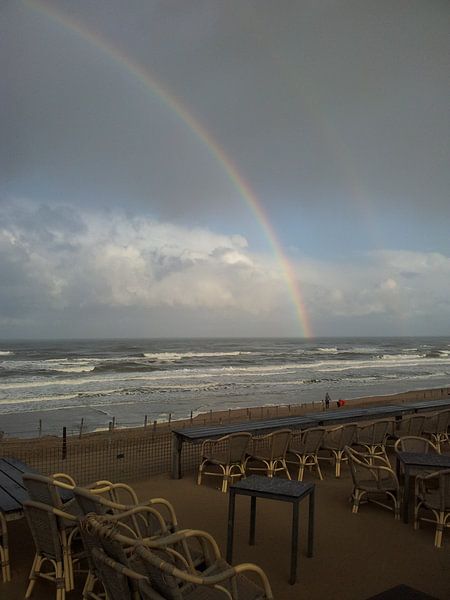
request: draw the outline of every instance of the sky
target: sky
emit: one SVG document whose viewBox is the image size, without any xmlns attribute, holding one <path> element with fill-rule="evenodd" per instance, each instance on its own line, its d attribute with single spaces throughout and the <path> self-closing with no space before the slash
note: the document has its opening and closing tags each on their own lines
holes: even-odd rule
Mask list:
<svg viewBox="0 0 450 600">
<path fill-rule="evenodd" d="M 450 335 L 450 2 L 444 0 L 137 0 L 0 0 L 0 338 L 166 337 L 215 336 L 327 336 Z"/>
</svg>

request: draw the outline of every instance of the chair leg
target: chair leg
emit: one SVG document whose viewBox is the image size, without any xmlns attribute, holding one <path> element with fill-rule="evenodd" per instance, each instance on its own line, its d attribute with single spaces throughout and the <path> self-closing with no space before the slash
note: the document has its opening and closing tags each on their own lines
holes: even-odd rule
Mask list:
<svg viewBox="0 0 450 600">
<path fill-rule="evenodd" d="M 316 465 L 317 470 L 320 480 L 323 480 L 323 476 L 321 471 L 319 463 L 318 458 L 317 456 L 314 457 L 315 463 L 315 467 Z"/>
<path fill-rule="evenodd" d="M 32 566 L 29 577 L 29 584 L 26 591 L 25 598 L 26 599 L 30 598 L 34 587 L 35 586 L 37 577 L 40 571 L 40 568 L 42 564 L 42 559 L 37 553 L 35 555 Z"/>
<path fill-rule="evenodd" d="M 298 481 L 303 481 L 304 469 L 304 464 L 302 460 L 300 460 L 299 465 L 298 477 Z"/>
<path fill-rule="evenodd" d="M 286 473 L 288 480 L 291 480 L 291 476 L 290 474 L 285 460 L 283 459 L 281 462 L 284 469 Z"/>
</svg>

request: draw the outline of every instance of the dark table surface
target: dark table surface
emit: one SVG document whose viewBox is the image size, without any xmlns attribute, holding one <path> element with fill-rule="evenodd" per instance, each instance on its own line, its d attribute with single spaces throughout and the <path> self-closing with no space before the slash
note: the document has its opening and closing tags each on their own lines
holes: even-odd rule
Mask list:
<svg viewBox="0 0 450 600">
<path fill-rule="evenodd" d="M 28 492 L 23 482 L 23 473 L 38 473 L 35 469 L 17 459 L 13 458 L 4 457 L 0 459 L 0 511 L 4 514 L 6 519 L 13 519 L 22 516 L 23 512 L 23 503 L 29 499 Z M 62 490 L 61 497 L 63 502 L 68 500 L 73 497 L 72 493 L 68 490 Z"/>
<path fill-rule="evenodd" d="M 437 600 L 435 597 L 403 584 L 396 586 L 369 598 L 366 600 Z"/>
<path fill-rule="evenodd" d="M 279 478 L 270 478 L 258 475 L 252 475 L 234 484 L 229 488 L 232 490 L 254 492 L 261 494 L 273 495 L 279 497 L 283 496 L 287 499 L 291 499 L 298 498 L 314 488 L 314 484 L 300 482 Z"/>
<path fill-rule="evenodd" d="M 442 468 L 450 468 L 450 454 L 421 453 L 399 452 L 397 454 L 400 461 L 404 464 L 410 466 L 418 466 Z"/>
</svg>

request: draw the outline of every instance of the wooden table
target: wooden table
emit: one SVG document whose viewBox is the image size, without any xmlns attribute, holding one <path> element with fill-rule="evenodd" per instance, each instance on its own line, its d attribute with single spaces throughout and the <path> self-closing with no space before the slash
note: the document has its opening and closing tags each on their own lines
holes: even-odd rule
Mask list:
<svg viewBox="0 0 450 600">
<path fill-rule="evenodd" d="M 404 483 L 402 509 L 403 513 L 403 519 L 404 523 L 408 523 L 409 513 L 409 497 L 410 475 L 411 469 L 423 469 L 431 471 L 436 471 L 444 469 L 450 469 L 450 454 L 419 453 L 397 452 L 397 473 L 400 473 L 400 465 L 403 465 L 404 471 Z"/>
<path fill-rule="evenodd" d="M 256 513 L 256 497 L 293 503 L 293 511 L 291 541 L 291 563 L 289 583 L 293 585 L 296 581 L 298 546 L 299 514 L 299 503 L 309 495 L 308 544 L 307 556 L 312 558 L 313 552 L 314 524 L 314 504 L 315 484 L 309 483 L 297 482 L 279 478 L 272 478 L 256 475 L 252 475 L 231 486 L 229 492 L 229 504 L 227 538 L 227 561 L 231 564 L 234 532 L 235 496 L 239 494 L 252 497 L 251 498 L 249 545 L 254 545 L 255 541 Z"/>
</svg>

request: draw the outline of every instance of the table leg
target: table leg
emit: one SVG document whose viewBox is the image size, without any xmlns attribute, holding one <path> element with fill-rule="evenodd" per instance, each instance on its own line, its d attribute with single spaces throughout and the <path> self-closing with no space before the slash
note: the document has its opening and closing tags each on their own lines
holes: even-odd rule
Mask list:
<svg viewBox="0 0 450 600">
<path fill-rule="evenodd" d="M 226 558 L 227 562 L 231 564 L 232 560 L 233 543 L 234 529 L 235 501 L 235 492 L 230 488 L 229 495 L 229 505 L 228 516 L 227 539 L 227 543 Z"/>
<path fill-rule="evenodd" d="M 405 464 L 404 467 L 404 479 L 403 502 L 403 522 L 407 525 L 409 518 L 409 495 L 410 479 L 409 466 Z"/>
<path fill-rule="evenodd" d="M 294 500 L 293 505 L 292 534 L 291 547 L 291 561 L 290 578 L 289 582 L 291 585 L 295 584 L 296 580 L 297 565 L 298 543 L 299 517 L 299 502 Z"/>
<path fill-rule="evenodd" d="M 251 502 L 250 521 L 249 544 L 250 545 L 254 545 L 255 543 L 255 539 L 256 517 L 256 496 L 251 496 Z"/>
<path fill-rule="evenodd" d="M 314 534 L 315 500 L 315 488 L 313 488 L 309 495 L 309 507 L 308 530 L 308 549 L 307 556 L 312 558 L 313 554 Z"/>
<path fill-rule="evenodd" d="M 181 437 L 174 432 L 172 432 L 172 479 L 179 479 L 182 477 L 181 466 L 181 454 L 183 441 Z"/>
</svg>

